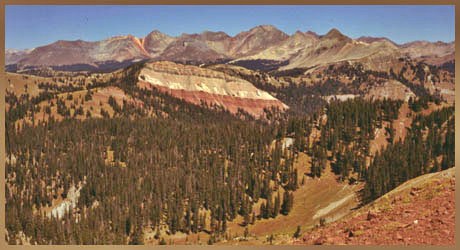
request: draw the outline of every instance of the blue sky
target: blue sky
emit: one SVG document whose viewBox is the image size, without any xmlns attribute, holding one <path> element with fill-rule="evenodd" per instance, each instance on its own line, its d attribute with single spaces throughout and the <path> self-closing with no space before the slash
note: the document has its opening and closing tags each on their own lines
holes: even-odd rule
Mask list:
<svg viewBox="0 0 460 250">
<path fill-rule="evenodd" d="M 343 33 L 353 38 L 361 36 L 382 36 L 387 37 L 398 43 L 402 43 L 415 40 L 442 41 L 449 42 L 454 40 L 455 34 L 455 15 L 454 6 L 405 6 L 399 5 L 387 6 L 224 6 L 97 6 L 12 6 L 6 6 L 6 48 L 14 48 L 18 49 L 31 48 L 51 43 L 57 40 L 75 40 L 80 39 L 88 41 L 99 40 L 113 36 L 131 34 L 142 38 L 151 31 L 157 29 L 167 34 L 175 36 L 185 33 L 199 33 L 205 30 L 216 31 L 223 31 L 231 35 L 235 34 L 261 24 L 271 24 L 289 34 L 293 33 L 297 30 L 306 31 L 310 30 L 322 35 L 332 28 L 337 28 Z"/>
</svg>

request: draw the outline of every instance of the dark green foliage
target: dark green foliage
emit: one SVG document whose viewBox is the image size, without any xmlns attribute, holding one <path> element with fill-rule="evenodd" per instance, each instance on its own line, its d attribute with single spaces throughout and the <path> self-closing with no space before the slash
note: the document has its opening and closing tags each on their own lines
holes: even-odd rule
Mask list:
<svg viewBox="0 0 460 250">
<path fill-rule="evenodd" d="M 301 229 L 300 225 L 298 226 L 297 227 L 297 228 L 293 236 L 295 238 L 299 238 L 301 235 Z"/>
<path fill-rule="evenodd" d="M 167 244 L 164 238 L 161 238 L 160 242 L 159 240 L 159 245 L 167 245 Z"/>
<path fill-rule="evenodd" d="M 189 104 L 156 90 L 139 90 L 134 86 L 115 82 L 113 84 L 146 103 L 143 111 L 124 103 L 122 109 L 112 97 L 109 104 L 117 111 L 115 118 L 108 118 L 108 112 L 102 109 L 101 114 L 106 118 L 81 121 L 69 117 L 61 122 L 51 121 L 34 127 L 24 124 L 19 131 L 12 124 L 13 119 L 8 119 L 7 133 L 8 137 L 7 153 L 16 157 L 18 162 L 6 165 L 6 175 L 15 175 L 14 185 L 19 189 L 31 190 L 34 195 L 26 196 L 20 193 L 7 191 L 7 197 L 8 231 L 13 235 L 24 229 L 44 228 L 42 233 L 26 232 L 40 244 L 54 243 L 71 244 L 143 244 L 143 226 L 157 227 L 160 223 L 166 223 L 170 233 L 181 232 L 191 233 L 206 230 L 219 234 L 226 231 L 228 221 L 233 221 L 239 212 L 245 214 L 247 223 L 254 223 L 253 203 L 262 195 L 266 198 L 272 196 L 272 191 L 267 182 L 271 180 L 287 189 L 295 190 L 297 185 L 296 171 L 293 167 L 293 154 L 278 147 L 270 152 L 268 147 L 280 132 L 278 125 L 253 120 L 240 120 L 226 111 L 201 107 Z M 59 220 L 38 219 L 36 215 L 32 215 L 32 206 L 40 207 L 50 203 L 58 195 L 57 188 L 63 188 L 65 197 L 70 187 L 78 183 L 82 185 L 77 208 L 86 213 L 78 223 L 71 219 L 66 221 L 69 234 L 57 239 L 62 226 Z M 278 203 L 270 200 L 265 218 L 276 217 Z M 199 214 L 199 209 L 211 209 L 211 228 L 205 228 L 205 217 Z M 113 151 L 115 166 L 106 165 L 104 158 L 107 148 Z M 298 122 L 288 130 L 302 134 L 308 133 Z M 69 110 L 59 98 L 57 106 L 60 113 L 67 114 Z M 38 183 L 42 182 L 49 187 L 55 179 L 57 187 L 49 192 Z M 147 110 L 155 113 L 157 118 L 149 118 L 144 115 Z M 284 174 L 287 178 L 282 182 L 273 177 Z M 128 82 L 131 76 L 127 74 L 123 82 Z M 118 162 L 124 162 L 127 167 L 121 167 Z M 90 208 L 97 201 L 99 206 Z M 281 133 L 281 137 L 286 136 L 286 131 Z M 287 122 L 281 121 L 286 128 Z"/>
<path fill-rule="evenodd" d="M 291 210 L 293 206 L 294 198 L 293 193 L 285 192 L 284 191 L 283 198 L 283 202 L 281 208 L 281 212 L 283 215 L 287 215 Z"/>
<path fill-rule="evenodd" d="M 364 195 L 365 201 L 371 201 L 390 191 L 407 180 L 411 179 L 423 174 L 440 170 L 436 158 L 442 156 L 441 168 L 446 169 L 454 166 L 454 120 L 454 109 L 451 107 L 436 111 L 427 116 L 418 115 L 413 122 L 411 128 L 404 141 L 389 145 L 385 150 L 375 156 L 373 162 L 369 167 L 369 171 L 364 190 Z M 425 140 L 423 134 L 429 133 Z M 447 125 L 443 128 L 443 124 Z"/>
<path fill-rule="evenodd" d="M 319 226 L 322 227 L 324 227 L 326 224 L 326 219 L 324 218 L 320 218 L 319 222 Z"/>
<path fill-rule="evenodd" d="M 108 102 L 110 106 L 111 106 L 115 113 L 120 113 L 122 109 L 118 104 L 113 96 L 109 96 Z"/>
<path fill-rule="evenodd" d="M 39 109 L 35 106 L 41 101 L 53 99 L 59 90 L 50 89 L 36 97 L 7 95 L 6 100 L 10 107 L 6 114 L 6 150 L 9 160 L 6 166 L 6 225 L 10 243 L 16 243 L 15 235 L 22 231 L 36 244 L 143 244 L 143 227 L 156 229 L 155 239 L 162 245 L 166 244 L 160 233 L 160 226 L 167 234 L 208 232 L 211 236 L 207 244 L 212 244 L 226 236 L 227 225 L 239 215 L 244 217 L 243 227 L 255 223 L 256 213 L 252 206 L 261 199 L 260 218 L 274 218 L 280 214 L 287 215 L 293 208 L 295 191 L 299 184 L 294 162 L 299 152 L 307 152 L 312 158 L 311 176 L 319 178 L 329 163 L 340 179 L 351 183 L 366 180 L 365 192 L 367 199 L 374 199 L 408 179 L 424 173 L 452 167 L 455 161 L 453 108 L 437 111 L 429 116 L 417 116 L 404 142 L 393 142 L 394 129 L 389 128 L 390 145 L 374 158 L 368 173 L 365 167 L 365 159 L 369 154 L 369 141 L 373 139 L 375 129 L 397 118 L 401 101 L 369 101 L 359 98 L 343 102 L 333 101 L 327 105 L 318 94 L 357 93 L 356 87 L 371 74 L 386 77 L 382 72 L 367 72 L 349 87 L 329 78 L 324 85 L 316 84 L 312 86 L 290 84 L 279 88 L 266 84 L 265 73 L 253 78 L 254 85 L 271 92 L 290 106 L 292 111 L 282 115 L 276 110 L 266 110 L 267 121 L 256 120 L 241 110 L 236 116 L 217 106 L 193 105 L 157 90 L 140 90 L 135 84 L 141 64 L 136 64 L 126 70 L 121 79 L 111 79 L 107 82 L 94 81 L 87 90 L 85 101 L 92 100 L 92 87 L 115 86 L 144 103 L 142 109 L 124 101 L 122 105 L 110 96 L 109 103 L 114 111 L 114 117 L 110 118 L 108 111 L 101 109 L 102 119 L 76 120 L 75 115 L 84 115 L 81 106 L 75 102 L 73 118 L 62 97 L 48 107 L 57 106 L 58 112 L 67 119 L 57 122 L 52 119 L 45 123 L 33 126 L 14 123 Z M 74 222 L 77 214 L 67 214 L 60 220 L 32 213 L 33 209 L 49 205 L 60 195 L 66 199 L 70 189 L 78 184 L 82 187 L 77 207 L 80 214 L 78 223 Z M 314 128 L 320 131 L 320 139 L 311 146 L 308 137 Z M 362 74 L 362 69 L 353 67 L 342 69 L 350 75 Z M 288 137 L 294 140 L 289 149 L 283 149 L 282 139 Z M 113 164 L 105 163 L 108 147 L 113 153 Z M 210 228 L 203 210 L 210 212 Z M 323 114 L 327 114 L 327 122 L 320 121 Z M 293 236 L 300 237 L 300 226 Z M 87 111 L 86 116 L 91 117 L 91 112 Z M 272 234 L 268 241 L 275 240 Z M 314 112 L 312 117 L 304 115 Z"/>
<path fill-rule="evenodd" d="M 384 121 L 390 122 L 398 118 L 399 109 L 402 103 L 401 101 L 382 100 L 368 101 L 360 98 L 344 101 L 345 102 L 334 101 L 329 104 L 326 109 L 327 120 L 325 125 L 320 124 L 321 134 L 321 139 L 319 143 L 314 145 L 311 153 L 312 157 L 312 168 L 311 175 L 314 177 L 320 177 L 322 172 L 325 168 L 327 157 L 327 150 L 332 151 L 332 169 L 335 174 L 339 175 L 341 180 L 349 178 L 352 173 L 357 173 L 359 178 L 363 178 L 365 174 L 364 158 L 369 152 L 369 141 L 374 138 L 374 132 L 376 128 L 381 128 Z M 389 131 L 391 137 L 392 130 Z"/>
</svg>

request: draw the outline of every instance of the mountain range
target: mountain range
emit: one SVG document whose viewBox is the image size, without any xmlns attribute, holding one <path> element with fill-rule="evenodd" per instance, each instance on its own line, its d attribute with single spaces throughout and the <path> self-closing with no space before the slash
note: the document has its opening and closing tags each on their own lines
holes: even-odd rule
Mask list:
<svg viewBox="0 0 460 250">
<path fill-rule="evenodd" d="M 73 70 L 109 70 L 123 67 L 137 61 L 148 60 L 157 61 L 161 60 L 197 64 L 221 62 L 228 62 L 234 64 L 250 64 L 256 69 L 263 69 L 264 65 L 270 64 L 272 69 L 286 70 L 298 68 L 312 68 L 333 63 L 345 61 L 362 63 L 368 70 L 388 71 L 396 60 L 402 57 L 409 57 L 413 59 L 423 61 L 429 64 L 441 65 L 454 59 L 454 43 L 418 41 L 402 44 L 398 44 L 385 37 L 361 37 L 353 39 L 343 34 L 338 29 L 332 29 L 324 35 L 319 35 L 311 31 L 304 32 L 298 31 L 291 36 L 271 25 L 261 25 L 231 36 L 223 32 L 206 31 L 199 34 L 183 34 L 177 37 L 173 37 L 156 30 L 141 38 L 130 35 L 112 37 L 104 40 L 91 42 L 81 40 L 71 41 L 60 40 L 50 44 L 27 50 L 6 49 L 5 65 L 14 65 L 16 69 L 47 66 Z"/>
<path fill-rule="evenodd" d="M 215 244 L 230 245 L 287 244 L 405 244 L 454 245 L 455 179 L 455 78 L 454 43 L 416 41 L 400 45 L 384 37 L 367 37 L 351 38 L 334 29 L 321 35 L 311 31 L 287 34 L 273 26 L 263 25 L 231 36 L 223 32 L 206 32 L 173 37 L 156 30 L 141 38 L 130 35 L 114 37 L 99 41 L 61 41 L 28 50 L 7 50 L 5 82 L 5 182 L 6 243 L 11 244 Z"/>
</svg>

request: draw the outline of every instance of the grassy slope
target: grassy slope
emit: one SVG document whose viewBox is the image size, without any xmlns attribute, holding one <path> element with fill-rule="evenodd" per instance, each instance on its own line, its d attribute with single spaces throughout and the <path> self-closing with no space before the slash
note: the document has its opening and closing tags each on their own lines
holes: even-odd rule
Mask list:
<svg viewBox="0 0 460 250">
<path fill-rule="evenodd" d="M 362 188 L 362 185 L 350 185 L 338 182 L 335 175 L 331 171 L 329 165 L 320 179 L 315 179 L 305 176 L 305 184 L 300 186 L 294 193 L 294 205 L 292 210 L 287 216 L 279 215 L 276 218 L 257 220 L 254 225 L 249 225 L 249 236 L 247 241 L 239 241 L 237 238 L 243 236 L 245 228 L 239 225 L 244 219 L 240 216 L 232 222 L 228 222 L 228 233 L 231 238 L 227 241 L 222 241 L 215 244 L 232 245 L 253 245 L 268 244 L 266 238 L 272 234 L 275 236 L 274 244 L 292 244 L 292 236 L 299 224 L 304 231 L 315 226 L 319 223 L 320 218 L 324 218 L 328 221 L 334 221 L 349 213 L 357 206 L 359 201 L 356 196 L 356 192 Z M 203 232 L 198 234 L 192 234 L 188 235 L 180 233 L 173 235 L 162 235 L 168 243 L 179 244 L 206 244 L 209 237 L 209 235 Z M 303 175 L 310 172 L 310 157 L 301 152 L 295 164 L 299 172 L 299 184 Z M 153 237 L 155 233 L 149 229 L 145 229 L 145 243 L 149 245 L 159 243 Z M 254 206 L 254 211 L 259 215 L 259 208 L 263 199 L 260 199 L 258 203 Z M 321 216 L 314 216 L 320 211 Z M 282 189 L 279 190 L 282 198 Z M 207 219 L 208 224 L 211 220 Z"/>
</svg>

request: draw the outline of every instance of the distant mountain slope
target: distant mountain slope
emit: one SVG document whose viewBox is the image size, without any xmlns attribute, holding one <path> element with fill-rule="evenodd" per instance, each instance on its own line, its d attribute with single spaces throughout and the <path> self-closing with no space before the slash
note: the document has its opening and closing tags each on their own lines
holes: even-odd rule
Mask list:
<svg viewBox="0 0 460 250">
<path fill-rule="evenodd" d="M 455 43 L 453 42 L 447 43 L 439 41 L 434 43 L 426 41 L 416 41 L 401 45 L 401 52 L 406 55 L 412 58 L 420 60 L 430 64 L 439 65 L 451 61 L 455 60 Z"/>
<path fill-rule="evenodd" d="M 28 65 L 58 66 L 63 65 L 84 64 L 95 65 L 96 62 L 100 62 L 115 61 L 119 62 L 127 60 L 144 59 L 149 58 L 148 52 L 146 52 L 138 38 L 131 36 L 119 36 L 96 42 L 88 42 L 80 40 L 74 41 L 58 41 L 49 45 L 39 47 L 35 49 L 22 59 L 18 61 L 19 64 Z"/>
<path fill-rule="evenodd" d="M 176 38 L 171 37 L 157 30 L 154 30 L 145 37 L 142 40 L 144 49 L 149 53 L 151 57 L 155 57 L 160 55 L 164 50 L 167 46 L 176 40 Z"/>
<path fill-rule="evenodd" d="M 289 60 L 289 64 L 281 68 L 283 70 L 304 67 L 311 67 L 343 61 L 355 61 L 363 63 L 367 69 L 383 71 L 387 71 L 391 64 L 392 60 L 388 60 L 384 58 L 390 58 L 395 60 L 400 57 L 398 49 L 395 45 L 385 40 L 376 41 L 371 43 L 367 43 L 351 39 L 341 33 L 336 29 L 331 29 L 326 35 L 319 37 L 319 40 L 311 46 L 307 47 L 302 50 Z"/>
<path fill-rule="evenodd" d="M 5 65 L 13 64 L 16 63 L 27 56 L 33 49 L 24 50 L 6 49 L 5 52 Z"/>
<path fill-rule="evenodd" d="M 362 36 L 358 38 L 355 40 L 362 42 L 369 43 L 385 41 L 389 42 L 396 46 L 397 46 L 397 44 L 391 40 L 385 37 L 376 37 L 366 36 Z"/>
<path fill-rule="evenodd" d="M 304 32 L 298 31 L 292 35 L 280 43 L 282 44 L 277 44 L 266 49 L 254 55 L 240 58 L 237 60 L 265 59 L 270 60 L 287 60 L 298 53 L 304 48 L 309 47 L 318 42 L 318 37 L 315 33 L 309 32 Z"/>
<path fill-rule="evenodd" d="M 227 58 L 227 56 L 216 51 L 209 47 L 206 42 L 199 39 L 195 39 L 188 36 L 182 36 L 168 45 L 160 55 L 155 59 L 163 60 L 179 62 L 198 62 L 200 63 L 221 60 Z"/>
<path fill-rule="evenodd" d="M 307 32 L 298 31 L 291 36 L 271 25 L 260 25 L 232 36 L 221 31 L 217 32 L 208 31 L 198 34 L 183 34 L 177 37 L 171 37 L 155 29 L 144 37 L 140 38 L 130 35 L 114 37 L 99 41 L 89 42 L 80 40 L 72 41 L 59 41 L 30 50 L 6 50 L 5 65 L 17 65 L 11 69 L 20 69 L 29 67 L 53 66 L 89 65 L 97 69 L 111 64 L 111 68 L 121 68 L 133 62 L 146 59 L 174 61 L 198 64 L 228 61 L 239 62 L 246 62 L 240 65 L 252 65 L 251 61 L 256 61 L 256 68 L 262 59 L 261 69 L 267 68 L 265 64 L 270 63 L 269 69 L 278 69 L 283 70 L 315 67 L 339 62 L 348 61 L 361 63 L 368 69 L 387 72 L 400 57 L 408 57 L 423 61 L 429 64 L 440 65 L 454 60 L 454 43 L 416 41 L 399 45 L 384 37 L 361 37 L 357 39 L 353 39 L 343 34 L 338 29 L 331 29 L 326 35 L 319 35 L 311 31 Z M 64 69 L 79 70 L 85 67 L 64 67 Z"/>
<path fill-rule="evenodd" d="M 406 54 L 412 58 L 416 58 L 433 56 L 440 57 L 445 56 L 451 54 L 455 52 L 455 43 L 453 42 L 447 43 L 439 41 L 438 42 L 418 41 L 407 43 L 400 46 L 402 53 Z"/>
<path fill-rule="evenodd" d="M 228 53 L 234 58 L 254 54 L 258 52 L 268 48 L 285 40 L 288 39 L 289 36 L 275 27 L 270 25 L 262 25 L 253 28 L 248 31 L 242 32 L 233 37 L 230 49 Z"/>
</svg>

